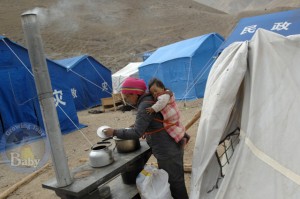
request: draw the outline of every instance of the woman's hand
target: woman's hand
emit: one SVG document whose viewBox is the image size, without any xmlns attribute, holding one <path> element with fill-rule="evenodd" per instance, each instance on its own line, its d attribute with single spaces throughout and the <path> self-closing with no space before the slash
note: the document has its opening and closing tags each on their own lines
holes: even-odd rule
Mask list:
<svg viewBox="0 0 300 199">
<path fill-rule="evenodd" d="M 146 112 L 149 114 L 153 113 L 154 112 L 155 112 L 153 108 L 151 107 L 147 108 L 146 107 Z"/>
<path fill-rule="evenodd" d="M 103 130 L 103 133 L 106 135 L 104 136 L 110 137 L 114 136 L 114 129 L 112 128 L 107 128 Z"/>
</svg>

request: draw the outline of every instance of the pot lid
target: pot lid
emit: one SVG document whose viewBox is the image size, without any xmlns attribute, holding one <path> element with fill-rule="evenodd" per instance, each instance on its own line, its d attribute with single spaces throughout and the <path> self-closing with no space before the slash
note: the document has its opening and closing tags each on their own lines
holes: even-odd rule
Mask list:
<svg viewBox="0 0 300 199">
<path fill-rule="evenodd" d="M 113 139 L 116 140 L 124 140 L 122 139 L 121 139 L 116 136 L 114 136 Z"/>
<path fill-rule="evenodd" d="M 105 139 L 103 138 L 107 138 L 108 137 L 104 134 L 103 130 L 107 129 L 108 128 L 112 128 L 108 126 L 102 126 L 97 129 L 97 134 L 99 137 Z"/>
</svg>

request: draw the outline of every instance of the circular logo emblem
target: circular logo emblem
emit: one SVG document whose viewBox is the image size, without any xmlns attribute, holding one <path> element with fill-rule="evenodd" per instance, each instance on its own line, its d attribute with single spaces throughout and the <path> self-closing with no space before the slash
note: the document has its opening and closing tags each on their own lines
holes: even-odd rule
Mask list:
<svg viewBox="0 0 300 199">
<path fill-rule="evenodd" d="M 29 123 L 19 123 L 9 128 L 3 135 L 1 139 L 0 148 L 1 153 L 3 162 L 10 166 L 14 170 L 18 172 L 26 173 L 30 173 L 37 170 L 46 164 L 49 158 L 50 146 L 45 134 L 44 130 L 37 126 L 33 124 Z"/>
</svg>

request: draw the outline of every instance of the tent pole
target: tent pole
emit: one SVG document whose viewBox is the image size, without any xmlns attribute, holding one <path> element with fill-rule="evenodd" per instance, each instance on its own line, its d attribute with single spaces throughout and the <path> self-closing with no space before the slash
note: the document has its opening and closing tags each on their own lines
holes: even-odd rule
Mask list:
<svg viewBox="0 0 300 199">
<path fill-rule="evenodd" d="M 72 184 L 72 179 L 68 166 L 66 156 L 63 145 L 62 137 L 60 128 L 58 118 L 56 107 L 54 103 L 53 92 L 51 84 L 43 48 L 42 41 L 38 24 L 37 15 L 32 13 L 23 13 L 21 16 L 22 20 L 22 24 L 29 53 L 31 63 L 38 97 L 41 109 L 45 127 L 46 132 L 50 143 L 52 158 L 53 163 L 58 187 L 62 187 Z"/>
</svg>

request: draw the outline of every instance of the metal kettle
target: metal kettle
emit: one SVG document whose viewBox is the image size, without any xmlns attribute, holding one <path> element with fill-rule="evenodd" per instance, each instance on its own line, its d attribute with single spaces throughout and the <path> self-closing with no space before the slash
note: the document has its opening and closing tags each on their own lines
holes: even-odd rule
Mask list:
<svg viewBox="0 0 300 199">
<path fill-rule="evenodd" d="M 89 162 L 90 166 L 95 167 L 103 167 L 108 165 L 114 162 L 113 154 L 111 149 L 109 148 L 112 144 L 109 142 L 98 142 L 97 144 L 92 146 L 89 155 Z"/>
</svg>

